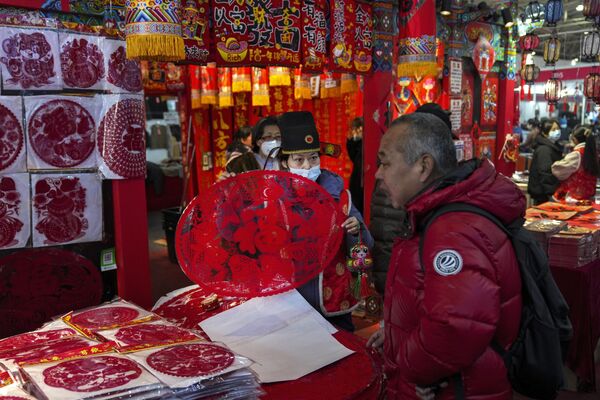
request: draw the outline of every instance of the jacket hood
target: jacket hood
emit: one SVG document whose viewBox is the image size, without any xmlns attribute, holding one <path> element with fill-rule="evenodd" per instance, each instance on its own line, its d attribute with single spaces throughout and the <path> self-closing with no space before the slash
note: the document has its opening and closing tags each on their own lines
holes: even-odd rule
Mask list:
<svg viewBox="0 0 600 400">
<path fill-rule="evenodd" d="M 467 203 L 485 210 L 494 215 L 503 222 L 507 224 L 524 215 L 526 206 L 526 199 L 520 189 L 508 178 L 498 173 L 493 165 L 488 159 L 483 160 L 471 160 L 460 163 L 455 170 L 435 181 L 409 202 L 406 208 L 410 215 L 411 226 L 416 226 L 413 221 L 418 220 L 434 209 L 446 204 L 456 202 Z"/>
<path fill-rule="evenodd" d="M 554 151 L 562 152 L 561 148 L 555 143 L 550 140 L 550 139 L 546 137 L 541 134 L 538 134 L 535 139 L 531 147 L 534 149 L 538 147 L 543 145 L 551 147 Z"/>
</svg>

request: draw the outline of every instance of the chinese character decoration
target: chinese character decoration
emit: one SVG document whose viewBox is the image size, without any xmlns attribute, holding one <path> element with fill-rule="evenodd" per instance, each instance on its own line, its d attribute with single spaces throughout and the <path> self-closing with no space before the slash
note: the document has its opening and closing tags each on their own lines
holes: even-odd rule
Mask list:
<svg viewBox="0 0 600 400">
<path fill-rule="evenodd" d="M 412 77 L 437 76 L 438 74 L 436 55 L 436 19 L 435 0 L 419 0 L 415 1 L 404 1 L 400 2 L 399 11 L 398 68 L 398 76 Z"/>
<path fill-rule="evenodd" d="M 289 68 L 283 67 L 269 67 L 269 82 L 270 86 L 291 86 L 291 79 L 290 72 Z"/>
<path fill-rule="evenodd" d="M 492 74 L 485 79 L 482 90 L 482 99 L 481 122 L 482 126 L 495 126 L 497 118 L 497 104 L 498 82 L 498 78 Z"/>
<path fill-rule="evenodd" d="M 269 106 L 269 91 L 268 76 L 267 69 L 254 67 L 252 69 L 252 106 Z"/>
<path fill-rule="evenodd" d="M 209 40 L 210 38 L 208 26 L 210 17 L 208 0 L 183 0 L 182 14 L 181 18 L 182 24 L 182 31 L 185 48 L 185 61 L 196 63 L 204 63 L 208 61 L 209 55 Z"/>
<path fill-rule="evenodd" d="M 215 63 L 209 63 L 208 65 L 200 67 L 201 88 L 200 97 L 201 104 L 208 105 L 217 105 L 218 83 L 218 75 L 217 68 Z"/>
<path fill-rule="evenodd" d="M 230 68 L 223 67 L 218 69 L 218 85 L 219 89 L 218 98 L 218 103 L 219 107 L 232 107 L 233 105 L 232 83 L 231 80 L 231 72 Z"/>
<path fill-rule="evenodd" d="M 473 59 L 476 68 L 480 76 L 482 81 L 485 80 L 486 75 L 490 72 L 494 64 L 495 60 L 495 52 L 493 47 L 485 36 L 481 35 L 478 40 L 474 48 L 473 53 Z"/>
<path fill-rule="evenodd" d="M 212 107 L 211 113 L 212 127 L 211 133 L 212 131 L 213 164 L 214 166 L 213 171 L 215 179 L 218 179 L 225 170 L 227 162 L 226 150 L 232 141 L 233 122 L 232 109 L 228 108 L 222 109 L 223 108 Z"/>
<path fill-rule="evenodd" d="M 200 74 L 201 66 L 191 65 L 189 67 L 190 89 L 190 93 L 191 105 L 192 109 L 196 109 L 201 107 L 201 85 Z"/>
<path fill-rule="evenodd" d="M 308 71 L 321 72 L 326 64 L 327 58 L 327 46 L 326 42 L 327 34 L 327 24 L 325 15 L 327 6 L 327 0 L 304 0 L 302 4 L 302 63 L 304 71 Z"/>
<path fill-rule="evenodd" d="M 232 70 L 232 93 L 247 92 L 251 92 L 252 88 L 251 79 L 251 67 L 233 67 Z"/>
<path fill-rule="evenodd" d="M 370 71 L 372 64 L 372 6 L 352 0 L 333 0 L 332 5 L 331 30 L 331 47 L 332 61 L 329 67 L 337 71 L 357 73 L 366 73 Z"/>
<path fill-rule="evenodd" d="M 242 1 L 212 0 L 214 26 L 212 31 L 217 52 L 215 53 L 217 64 L 232 66 L 251 63 L 257 65 L 271 64 L 289 66 L 296 66 L 300 64 L 301 27 L 301 10 L 302 2 L 298 0 L 255 0 L 252 5 Z"/>
<path fill-rule="evenodd" d="M 142 60 L 177 61 L 185 59 L 185 51 L 182 33 L 180 0 L 163 0 L 159 2 L 150 0 L 126 0 L 127 11 L 125 20 L 126 48 L 128 58 Z"/>
</svg>

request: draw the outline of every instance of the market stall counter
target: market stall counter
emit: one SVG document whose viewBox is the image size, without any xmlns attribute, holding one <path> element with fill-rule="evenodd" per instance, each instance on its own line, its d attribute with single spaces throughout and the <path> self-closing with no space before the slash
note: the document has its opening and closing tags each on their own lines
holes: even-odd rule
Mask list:
<svg viewBox="0 0 600 400">
<path fill-rule="evenodd" d="M 570 309 L 570 317 L 573 327 L 573 337 L 569 345 L 565 363 L 578 377 L 578 387 L 583 390 L 596 390 L 596 376 L 594 355 L 600 334 L 600 207 L 596 205 L 569 205 L 558 203 L 545 203 L 527 210 L 525 227 L 531 231 L 547 254 L 553 276 Z"/>
</svg>

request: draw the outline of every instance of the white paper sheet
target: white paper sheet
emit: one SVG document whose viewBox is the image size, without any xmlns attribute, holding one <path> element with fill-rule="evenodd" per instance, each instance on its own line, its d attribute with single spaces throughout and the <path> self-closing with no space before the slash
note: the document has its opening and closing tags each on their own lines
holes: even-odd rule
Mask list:
<svg viewBox="0 0 600 400">
<path fill-rule="evenodd" d="M 279 295 L 252 299 L 241 305 L 221 313 L 204 321 L 199 324 L 212 340 L 225 343 L 234 351 L 253 360 L 255 364 L 251 367 L 264 383 L 297 379 L 347 356 L 354 353 L 342 345 L 330 334 L 336 330 L 319 313 L 310 306 L 296 290 Z"/>
</svg>

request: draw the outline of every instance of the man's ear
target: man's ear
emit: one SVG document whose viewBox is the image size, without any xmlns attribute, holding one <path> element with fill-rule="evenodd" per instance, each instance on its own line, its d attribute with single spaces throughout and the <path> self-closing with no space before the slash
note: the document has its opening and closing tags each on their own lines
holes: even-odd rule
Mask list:
<svg viewBox="0 0 600 400">
<path fill-rule="evenodd" d="M 419 178 L 420 182 L 424 184 L 430 181 L 434 177 L 435 165 L 435 161 L 433 157 L 429 154 L 424 154 L 418 162 L 420 167 L 419 171 L 420 173 Z"/>
</svg>

